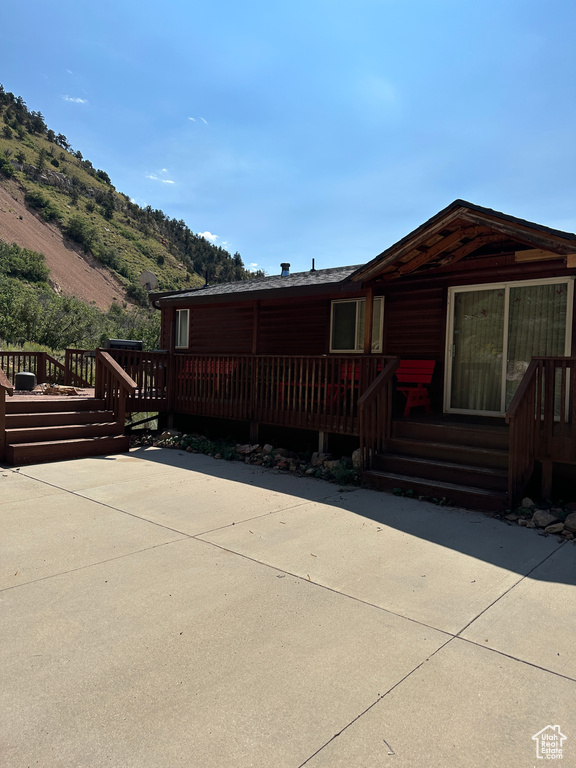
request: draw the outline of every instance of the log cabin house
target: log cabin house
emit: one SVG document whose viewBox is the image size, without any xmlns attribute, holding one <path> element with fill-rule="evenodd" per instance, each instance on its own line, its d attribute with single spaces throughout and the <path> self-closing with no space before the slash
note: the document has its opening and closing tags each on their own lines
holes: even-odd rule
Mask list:
<svg viewBox="0 0 576 768">
<path fill-rule="evenodd" d="M 554 466 L 576 464 L 575 391 L 576 334 L 573 296 L 576 271 L 576 236 L 457 200 L 365 265 L 291 273 L 284 264 L 281 275 L 152 296 L 153 303 L 162 311 L 162 344 L 176 360 L 173 412 L 244 420 L 252 425 L 252 438 L 256 440 L 258 423 L 316 429 L 322 441 L 330 432 L 358 436 L 365 475 L 373 484 L 445 496 L 470 506 L 507 507 L 519 499 L 535 469 L 541 473 L 544 494 L 550 494 Z M 394 373 L 402 360 L 435 361 L 427 409 L 415 406 L 404 416 Z"/>
<path fill-rule="evenodd" d="M 576 338 L 573 280 L 576 274 L 576 236 L 457 200 L 365 265 L 290 273 L 286 263 L 280 275 L 196 289 L 149 294 L 153 304 L 161 311 L 163 352 L 99 350 L 91 357 L 81 350 L 68 350 L 64 366 L 40 352 L 24 360 L 0 352 L 0 460 L 18 464 L 128 449 L 123 433 L 125 412 L 158 411 L 178 424 L 191 417 L 233 420 L 256 443 L 261 424 L 317 431 L 321 450 L 333 434 L 350 436 L 359 447 L 364 478 L 377 487 L 410 489 L 417 494 L 446 497 L 471 508 L 506 509 L 519 502 L 529 482 L 540 481 L 543 496 L 550 496 L 557 477 L 573 477 L 576 464 Z M 41 404 L 4 402 L 13 388 L 9 374 L 34 367 L 50 380 L 96 388 L 94 403 L 78 403 L 90 413 L 46 414 Z M 410 367 L 421 388 L 413 397 L 405 373 Z"/>
</svg>

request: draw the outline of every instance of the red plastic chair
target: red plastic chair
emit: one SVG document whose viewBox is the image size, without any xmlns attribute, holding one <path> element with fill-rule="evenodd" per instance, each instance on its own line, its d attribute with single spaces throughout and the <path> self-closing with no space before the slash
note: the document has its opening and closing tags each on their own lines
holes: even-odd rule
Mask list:
<svg viewBox="0 0 576 768">
<path fill-rule="evenodd" d="M 431 382 L 435 366 L 435 360 L 401 360 L 396 375 L 398 382 L 402 385 L 397 388 L 406 398 L 406 403 L 404 411 L 404 416 L 409 416 L 412 408 L 418 406 L 424 406 L 427 413 L 430 413 L 430 400 L 428 390 L 424 385 L 432 383 Z"/>
</svg>

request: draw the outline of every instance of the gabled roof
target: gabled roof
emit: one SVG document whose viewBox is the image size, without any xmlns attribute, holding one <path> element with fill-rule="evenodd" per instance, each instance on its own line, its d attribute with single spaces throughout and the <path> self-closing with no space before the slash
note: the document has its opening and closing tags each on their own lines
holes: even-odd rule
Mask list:
<svg viewBox="0 0 576 768">
<path fill-rule="evenodd" d="M 360 267 L 357 265 L 294 273 L 284 276 L 277 275 L 227 283 L 210 285 L 195 289 L 150 294 L 150 299 L 164 303 L 185 302 L 205 299 L 213 297 L 240 299 L 248 299 L 263 292 L 280 291 L 284 292 L 293 290 L 307 293 L 306 289 L 322 288 L 328 288 L 333 285 L 340 286 L 347 277 Z"/>
<path fill-rule="evenodd" d="M 366 264 L 308 271 L 205 286 L 201 288 L 151 293 L 150 298 L 154 304 L 200 303 L 258 299 L 265 293 L 270 296 L 300 296 L 319 293 L 323 289 L 330 291 L 355 291 L 362 282 L 375 279 L 391 280 L 424 269 L 447 267 L 481 248 L 506 247 L 512 249 L 540 249 L 560 257 L 576 254 L 576 234 L 560 231 L 461 200 L 456 200 L 445 208 Z"/>
<path fill-rule="evenodd" d="M 492 243 L 504 241 L 529 248 L 543 249 L 562 256 L 576 253 L 576 235 L 549 228 L 490 209 L 478 206 L 463 200 L 456 200 L 416 229 L 350 275 L 348 281 L 359 282 L 379 277 L 391 279 L 410 273 L 421 267 L 443 267 L 460 260 L 476 250 Z"/>
</svg>

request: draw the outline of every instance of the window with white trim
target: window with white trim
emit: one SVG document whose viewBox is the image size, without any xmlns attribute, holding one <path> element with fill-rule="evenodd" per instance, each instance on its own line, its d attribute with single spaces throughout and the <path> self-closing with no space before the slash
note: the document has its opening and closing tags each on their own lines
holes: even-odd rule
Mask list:
<svg viewBox="0 0 576 768">
<path fill-rule="evenodd" d="M 176 310 L 175 348 L 188 348 L 189 344 L 189 309 Z"/>
<path fill-rule="evenodd" d="M 356 299 L 336 300 L 332 302 L 331 313 L 330 352 L 349 353 L 362 353 L 364 345 L 365 309 L 366 299 Z M 373 301 L 373 314 L 371 352 L 376 353 L 381 353 L 382 349 L 384 297 L 375 297 Z"/>
</svg>

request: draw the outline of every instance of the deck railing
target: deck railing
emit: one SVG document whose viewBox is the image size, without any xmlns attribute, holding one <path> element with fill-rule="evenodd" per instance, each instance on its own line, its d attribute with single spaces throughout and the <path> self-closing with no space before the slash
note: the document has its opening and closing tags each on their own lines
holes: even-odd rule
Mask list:
<svg viewBox="0 0 576 768">
<path fill-rule="evenodd" d="M 506 413 L 506 421 L 510 425 L 509 440 L 509 501 L 512 506 L 518 501 L 534 469 L 535 461 L 542 462 L 542 496 L 550 496 L 552 477 L 552 466 L 554 462 L 576 464 L 576 357 L 535 357 L 531 362 Z"/>
<path fill-rule="evenodd" d="M 263 355 L 229 356 L 194 356 L 179 354 L 173 356 L 174 386 L 173 398 L 174 410 L 183 413 L 236 419 L 346 434 L 358 434 L 358 399 L 383 368 L 388 358 L 381 356 L 362 357 L 354 356 L 267 356 Z"/>
<path fill-rule="evenodd" d="M 4 461 L 6 456 L 6 395 L 13 397 L 14 389 L 4 370 L 0 366 L 0 461 Z"/>
<path fill-rule="evenodd" d="M 385 367 L 360 398 L 358 403 L 360 418 L 359 432 L 360 440 L 360 452 L 362 469 L 370 469 L 373 464 L 374 457 L 385 450 L 386 442 L 390 438 L 393 406 L 394 375 L 400 363 L 400 358 L 392 358 L 387 363 Z"/>
<path fill-rule="evenodd" d="M 108 349 L 107 353 L 119 364 L 136 383 L 136 390 L 129 395 L 127 405 L 129 412 L 147 412 L 171 410 L 169 383 L 170 379 L 170 356 L 168 352 L 154 352 Z"/>
<path fill-rule="evenodd" d="M 66 384 L 84 388 L 94 387 L 95 383 L 95 370 L 96 366 L 95 357 L 95 352 L 81 349 L 65 349 L 65 356 Z"/>
<path fill-rule="evenodd" d="M 16 373 L 27 371 L 34 374 L 38 383 L 66 384 L 66 369 L 65 365 L 46 352 L 14 352 L 0 351 L 0 366 L 9 380 L 14 383 Z"/>
</svg>

